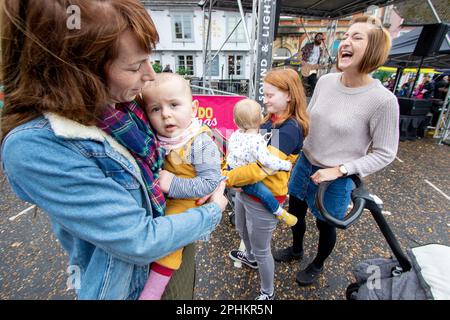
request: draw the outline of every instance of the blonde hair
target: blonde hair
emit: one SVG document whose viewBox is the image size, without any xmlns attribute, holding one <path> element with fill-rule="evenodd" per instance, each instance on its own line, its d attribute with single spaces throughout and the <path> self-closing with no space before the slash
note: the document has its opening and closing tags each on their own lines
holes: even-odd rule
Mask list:
<svg viewBox="0 0 450 320">
<path fill-rule="evenodd" d="M 151 95 L 150 90 L 168 82 L 179 82 L 182 86 L 183 90 L 186 90 L 187 94 L 189 94 L 191 101 L 192 99 L 192 91 L 190 87 L 189 82 L 180 75 L 175 73 L 163 72 L 165 73 L 157 73 L 154 80 L 149 83 L 142 91 L 142 95 L 135 100 L 145 107 L 146 102 L 150 99 L 149 95 Z"/>
<path fill-rule="evenodd" d="M 309 134 L 309 118 L 306 110 L 307 104 L 304 89 L 297 72 L 292 69 L 273 69 L 266 74 L 264 81 L 269 84 L 288 94 L 290 98 L 288 104 L 287 111 L 283 117 L 274 122 L 275 125 L 283 122 L 289 118 L 293 118 L 302 126 L 304 138 Z M 268 121 L 273 116 L 269 112 L 264 119 L 264 121 Z"/>
<path fill-rule="evenodd" d="M 256 101 L 249 99 L 243 99 L 237 103 L 234 107 L 233 114 L 235 123 L 239 128 L 244 130 L 253 129 L 259 128 L 262 122 L 263 118 L 261 111 L 261 107 Z"/>
<path fill-rule="evenodd" d="M 155 79 L 151 83 L 157 86 L 167 82 L 174 81 L 178 81 L 183 84 L 183 87 L 188 90 L 192 95 L 191 90 L 188 81 L 180 75 L 175 73 L 163 72 L 165 73 L 158 73 L 155 75 Z"/>
<path fill-rule="evenodd" d="M 369 30 L 368 37 L 368 43 L 362 60 L 357 71 L 367 74 L 375 70 L 384 64 L 389 54 L 391 47 L 391 38 L 387 29 L 383 27 L 381 20 L 375 17 L 369 16 L 362 16 L 352 19 L 351 25 L 358 23 L 366 23 L 374 26 Z M 337 61 L 337 70 L 342 71 L 339 67 L 339 58 Z"/>
</svg>

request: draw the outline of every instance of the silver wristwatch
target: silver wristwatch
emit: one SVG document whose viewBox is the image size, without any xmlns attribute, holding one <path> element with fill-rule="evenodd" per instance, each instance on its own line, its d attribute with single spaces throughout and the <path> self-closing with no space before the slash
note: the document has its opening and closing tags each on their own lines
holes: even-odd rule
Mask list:
<svg viewBox="0 0 450 320">
<path fill-rule="evenodd" d="M 348 172 L 348 171 L 345 167 L 344 165 L 340 165 L 339 167 L 339 171 L 344 175 L 342 176 L 347 176 Z"/>
</svg>

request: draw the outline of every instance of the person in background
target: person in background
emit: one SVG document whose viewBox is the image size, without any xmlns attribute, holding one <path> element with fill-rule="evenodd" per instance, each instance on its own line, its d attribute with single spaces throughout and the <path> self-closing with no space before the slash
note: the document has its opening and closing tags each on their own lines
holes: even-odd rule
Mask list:
<svg viewBox="0 0 450 320">
<path fill-rule="evenodd" d="M 173 73 L 172 68 L 171 70 L 170 64 L 167 64 L 163 70 L 162 72 L 164 72 Z"/>
<path fill-rule="evenodd" d="M 429 75 L 425 75 L 423 79 L 421 84 L 419 85 L 415 91 L 414 96 L 418 99 L 429 99 L 433 98 L 434 90 L 434 84 L 432 83 L 431 78 Z"/>
<path fill-rule="evenodd" d="M 446 75 L 441 78 L 441 80 L 436 82 L 434 92 L 434 97 L 430 112 L 431 112 L 432 116 L 431 125 L 435 127 L 438 123 L 441 112 L 445 102 L 445 99 L 447 96 L 448 91 L 449 87 L 449 77 L 450 76 Z"/>
<path fill-rule="evenodd" d="M 395 82 L 395 78 L 390 78 L 386 87 L 386 88 L 392 92 L 394 92 Z"/>
<path fill-rule="evenodd" d="M 443 101 L 447 95 L 447 94 L 449 87 L 449 77 L 450 76 L 446 75 L 442 77 L 442 79 L 435 84 L 434 98 L 439 100 Z"/>
<path fill-rule="evenodd" d="M 322 45 L 324 38 L 322 33 L 317 33 L 314 38 L 314 41 L 306 44 L 301 50 L 302 58 L 302 64 L 306 64 L 313 65 L 318 64 L 323 53 Z M 312 70 L 309 76 L 302 77 L 302 82 L 305 90 L 306 96 L 311 97 L 314 91 L 317 81 L 317 70 Z"/>
<path fill-rule="evenodd" d="M 398 92 L 398 96 L 403 97 L 409 97 L 409 94 L 411 89 L 412 83 L 410 78 L 409 80 L 402 84 L 402 85 L 399 91 Z"/>
</svg>

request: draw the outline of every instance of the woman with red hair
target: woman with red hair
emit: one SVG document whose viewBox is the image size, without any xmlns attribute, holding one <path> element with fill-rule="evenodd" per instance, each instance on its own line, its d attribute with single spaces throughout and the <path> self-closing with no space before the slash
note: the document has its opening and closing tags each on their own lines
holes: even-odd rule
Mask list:
<svg viewBox="0 0 450 320">
<path fill-rule="evenodd" d="M 301 82 L 297 72 L 291 69 L 278 69 L 268 72 L 264 79 L 263 85 L 264 93 L 264 103 L 267 113 L 260 130 L 270 135 L 268 150 L 283 160 L 288 160 L 294 163 L 303 145 L 303 138 L 308 135 L 309 127 L 309 121 L 306 112 L 306 100 Z M 273 300 L 275 295 L 274 284 L 274 262 L 271 251 L 271 239 L 278 221 L 275 215 L 265 207 L 257 197 L 248 195 L 244 192 L 238 192 L 235 199 L 235 211 L 236 227 L 244 243 L 247 251 L 233 250 L 229 253 L 230 258 L 259 271 L 261 286 L 257 300 Z M 256 183 L 260 181 L 269 189 L 281 205 L 286 199 L 290 171 L 279 171 L 274 174 L 256 162 L 249 165 L 238 167 L 230 171 L 223 172 L 228 178 L 227 182 L 228 186 L 237 187 Z"/>
</svg>

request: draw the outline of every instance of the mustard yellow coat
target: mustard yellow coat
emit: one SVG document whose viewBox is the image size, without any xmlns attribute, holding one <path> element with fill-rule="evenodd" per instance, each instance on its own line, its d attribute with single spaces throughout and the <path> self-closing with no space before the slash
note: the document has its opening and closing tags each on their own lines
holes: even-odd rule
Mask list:
<svg viewBox="0 0 450 320">
<path fill-rule="evenodd" d="M 210 130 L 207 126 L 202 126 L 198 133 L 188 142 L 184 146 L 179 149 L 171 151 L 165 158 L 164 169 L 172 173 L 176 176 L 182 178 L 193 178 L 197 175 L 194 167 L 190 162 L 189 156 L 193 141 L 199 135 L 204 132 L 210 132 Z M 196 202 L 199 198 L 185 199 L 174 199 L 168 198 L 166 202 L 166 209 L 165 214 L 167 215 L 178 214 L 197 206 Z M 157 261 L 156 262 L 161 265 L 174 270 L 178 270 L 181 267 L 183 247 L 177 251 L 173 252 Z"/>
</svg>

